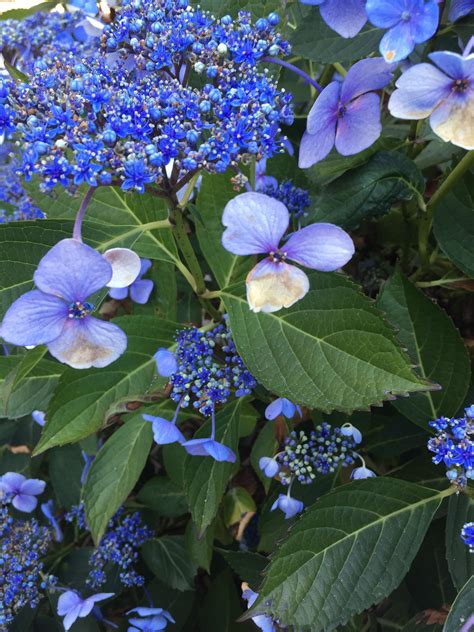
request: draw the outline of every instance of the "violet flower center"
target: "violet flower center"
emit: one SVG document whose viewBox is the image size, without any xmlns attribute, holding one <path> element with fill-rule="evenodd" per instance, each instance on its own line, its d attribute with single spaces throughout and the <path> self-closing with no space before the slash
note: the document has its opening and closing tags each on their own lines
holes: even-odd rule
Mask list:
<svg viewBox="0 0 474 632">
<path fill-rule="evenodd" d="M 82 319 L 88 316 L 94 310 L 94 305 L 87 302 L 83 302 L 77 301 L 70 304 L 68 312 L 68 318 L 75 319 Z"/>
<path fill-rule="evenodd" d="M 410 20 L 411 19 L 411 15 L 409 11 L 403 11 L 401 15 L 401 20 L 406 22 Z"/>
<path fill-rule="evenodd" d="M 339 104 L 337 112 L 337 116 L 340 118 L 341 118 L 345 115 L 346 111 L 346 105 L 342 104 Z"/>
<path fill-rule="evenodd" d="M 468 89 L 469 85 L 469 81 L 466 79 L 459 79 L 453 82 L 453 90 L 457 92 L 464 92 Z"/>
<path fill-rule="evenodd" d="M 286 260 L 287 254 L 286 252 L 282 252 L 279 248 L 275 251 L 271 251 L 269 254 L 270 257 L 273 263 L 282 263 Z"/>
</svg>

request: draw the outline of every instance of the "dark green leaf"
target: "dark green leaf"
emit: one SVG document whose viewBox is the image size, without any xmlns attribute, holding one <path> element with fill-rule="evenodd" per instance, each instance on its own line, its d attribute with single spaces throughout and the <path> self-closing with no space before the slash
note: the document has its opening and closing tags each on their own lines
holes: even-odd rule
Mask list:
<svg viewBox="0 0 474 632">
<path fill-rule="evenodd" d="M 469 276 L 474 277 L 474 262 L 472 254 L 472 245 L 474 241 L 474 185 L 472 176 L 468 176 L 463 182 L 459 182 L 436 206 L 434 213 L 434 222 L 433 227 L 436 238 L 442 250 L 456 266 Z"/>
<path fill-rule="evenodd" d="M 181 630 L 190 631 L 186 623 L 195 607 L 195 603 L 196 593 L 189 591 L 182 592 L 173 589 L 156 579 L 146 586 L 153 602 L 166 604 L 166 608 L 171 614 L 175 621 L 172 628 L 174 632 L 180 632 Z M 140 605 L 148 606 L 149 602 L 144 602 Z"/>
<path fill-rule="evenodd" d="M 458 595 L 452 606 L 444 627 L 442 632 L 472 632 L 474 624 L 474 575 L 466 583 Z"/>
<path fill-rule="evenodd" d="M 459 591 L 472 575 L 474 575 L 474 555 L 469 552 L 469 548 L 461 538 L 461 532 L 462 528 L 465 523 L 474 521 L 474 500 L 465 494 L 459 494 L 452 496 L 449 500 L 449 505 L 446 529 L 446 554 L 451 576 L 456 587 Z"/>
<path fill-rule="evenodd" d="M 257 592 L 259 587 L 263 580 L 263 572 L 267 565 L 269 560 L 264 556 L 259 554 L 248 551 L 232 551 L 218 548 L 217 551 L 226 561 L 232 569 L 240 578 L 243 582 L 247 582 L 252 589 Z"/>
<path fill-rule="evenodd" d="M 243 614 L 240 596 L 237 590 L 230 570 L 226 569 L 217 576 L 212 583 L 206 596 L 202 604 L 199 620 L 199 629 L 208 632 L 255 632 L 255 626 L 249 623 L 243 624 L 237 622 L 238 617 Z"/>
<path fill-rule="evenodd" d="M 122 357 L 106 368 L 82 370 L 68 369 L 64 372 L 48 410 L 49 418 L 40 442 L 37 447 L 37 454 L 51 447 L 80 440 L 100 429 L 107 419 L 112 406 L 142 398 L 157 388 L 164 381 L 155 379 L 156 365 L 152 355 L 158 347 L 166 347 L 172 344 L 176 330 L 176 325 L 152 316 L 129 316 L 115 319 L 114 322 L 128 334 L 128 348 Z"/>
<path fill-rule="evenodd" d="M 28 77 L 23 73 L 17 69 L 17 68 L 10 64 L 4 59 L 3 58 L 3 62 L 7 71 L 14 80 L 20 82 L 26 82 L 28 81 Z"/>
<path fill-rule="evenodd" d="M 209 573 L 213 552 L 214 530 L 213 524 L 206 529 L 204 534 L 200 536 L 198 529 L 191 519 L 186 526 L 185 537 L 185 546 L 192 561 L 198 568 L 202 568 Z"/>
<path fill-rule="evenodd" d="M 259 597 L 249 616 L 256 613 L 266 613 L 286 624 L 311 627 L 312 632 L 332 629 L 345 622 L 353 615 L 379 602 L 398 586 L 403 578 L 420 546 L 431 520 L 441 501 L 451 490 L 440 492 L 386 477 L 353 482 L 336 490 L 318 501 L 296 523 L 287 539 L 271 560 Z"/>
<path fill-rule="evenodd" d="M 397 270 L 394 275 L 385 285 L 377 302 L 391 324 L 399 330 L 398 336 L 400 341 L 408 350 L 409 356 L 422 377 L 440 385 L 442 390 L 416 394 L 405 400 L 397 400 L 394 404 L 400 412 L 414 422 L 427 428 L 427 422 L 442 415 L 451 416 L 457 413 L 466 395 L 470 379 L 470 364 L 467 351 L 457 330 L 446 313 L 430 300 Z"/>
<path fill-rule="evenodd" d="M 163 582 L 173 588 L 180 591 L 190 590 L 194 588 L 194 578 L 196 574 L 196 567 L 190 559 L 185 546 L 184 540 L 184 536 L 164 536 L 159 538 L 150 540 L 143 545 L 142 549 L 143 557 L 147 565 L 154 574 Z"/>
<path fill-rule="evenodd" d="M 321 273 L 310 273 L 311 291 L 291 308 L 274 313 L 255 313 L 250 311 L 241 286 L 224 290 L 222 297 L 227 309 L 236 346 L 246 365 L 258 382 L 273 392 L 300 404 L 326 411 L 337 410 L 348 411 L 376 404 L 397 394 L 426 390 L 426 384 L 413 373 L 407 358 L 397 344 L 393 333 L 371 301 L 361 294 L 357 286 L 341 274 Z"/>
<path fill-rule="evenodd" d="M 8 411 L 10 399 L 13 392 L 18 385 L 43 358 L 47 350 L 45 346 L 38 346 L 24 355 L 18 357 L 18 363 L 6 377 L 1 386 L 0 395 L 3 405 L 2 415 L 8 416 Z"/>
<path fill-rule="evenodd" d="M 13 9 L 1 12 L 0 13 L 0 20 L 5 20 L 9 19 L 16 20 L 21 20 L 39 11 L 43 11 L 47 12 L 53 9 L 57 6 L 56 0 L 50 0 L 35 5 L 29 8 L 25 9 Z"/>
<path fill-rule="evenodd" d="M 188 509 L 185 495 L 181 487 L 177 485 L 166 476 L 157 476 L 150 479 L 141 489 L 137 496 L 137 500 L 151 509 L 158 515 L 166 517 L 177 517 L 187 513 Z"/>
<path fill-rule="evenodd" d="M 414 163 L 402 153 L 382 152 L 374 156 L 365 164 L 346 173 L 325 187 L 318 201 L 315 217 L 317 221 L 335 223 L 348 230 L 356 228 L 363 220 L 374 217 L 379 217 L 389 212 L 392 206 L 399 201 L 406 201 L 421 194 L 424 189 L 424 183 L 422 175 Z"/>
<path fill-rule="evenodd" d="M 242 487 L 236 486 L 229 490 L 224 499 L 223 506 L 223 514 L 226 527 L 239 523 L 243 516 L 248 513 L 255 513 L 257 509 L 255 502 L 252 497 L 246 489 Z"/>
<path fill-rule="evenodd" d="M 53 448 L 49 454 L 49 473 L 52 485 L 60 506 L 68 509 L 73 505 L 79 504 L 81 495 L 81 485 L 80 481 L 85 462 L 82 456 L 80 446 L 77 444 Z"/>
</svg>

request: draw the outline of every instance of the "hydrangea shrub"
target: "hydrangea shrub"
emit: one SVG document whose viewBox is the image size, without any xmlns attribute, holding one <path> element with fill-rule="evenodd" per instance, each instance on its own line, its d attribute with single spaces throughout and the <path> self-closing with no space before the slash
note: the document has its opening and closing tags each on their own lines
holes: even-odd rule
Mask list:
<svg viewBox="0 0 474 632">
<path fill-rule="evenodd" d="M 0 631 L 59 630 L 198 631 L 379 632 L 420 630 L 467 632 L 474 629 L 474 411 L 471 376 L 474 215 L 474 3 L 470 0 L 201 0 L 77 0 L 0 13 Z"/>
</svg>

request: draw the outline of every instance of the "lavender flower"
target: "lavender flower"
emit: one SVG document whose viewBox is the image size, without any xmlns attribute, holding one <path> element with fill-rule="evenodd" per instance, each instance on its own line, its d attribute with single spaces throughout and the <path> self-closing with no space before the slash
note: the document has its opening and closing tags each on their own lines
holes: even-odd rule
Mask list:
<svg viewBox="0 0 474 632">
<path fill-rule="evenodd" d="M 224 210 L 222 221 L 226 228 L 222 237 L 223 246 L 230 252 L 239 255 L 265 254 L 270 255 L 254 267 L 247 277 L 247 300 L 252 311 L 275 312 L 284 307 L 289 307 L 305 296 L 309 289 L 309 280 L 305 273 L 293 265 L 286 263 L 287 258 L 307 267 L 323 271 L 334 271 L 347 263 L 355 252 L 352 240 L 346 232 L 334 225 L 323 223 L 310 225 L 292 234 L 282 247 L 280 243 L 289 225 L 289 210 L 279 201 L 260 193 L 249 192 L 238 195 L 227 204 Z"/>
<path fill-rule="evenodd" d="M 474 149 L 474 54 L 469 54 L 469 49 L 462 55 L 448 51 L 431 53 L 428 58 L 437 66 L 426 63 L 418 64 L 408 69 L 396 82 L 397 88 L 391 96 L 389 103 L 389 108 L 392 115 L 400 119 L 417 120 L 429 117 L 430 125 L 433 131 L 444 140 L 466 149 Z"/>
<path fill-rule="evenodd" d="M 280 494 L 276 500 L 271 507 L 271 512 L 279 508 L 285 515 L 285 519 L 289 519 L 295 516 L 303 511 L 304 507 L 304 503 L 290 496 L 290 487 L 286 494 Z"/>
<path fill-rule="evenodd" d="M 147 607 L 138 607 L 128 611 L 128 614 L 136 613 L 139 616 L 134 616 L 128 620 L 131 625 L 128 629 L 128 632 L 157 632 L 166 629 L 168 623 L 175 623 L 175 621 L 169 612 L 161 608 Z"/>
<path fill-rule="evenodd" d="M 341 0 L 300 0 L 303 4 L 320 6 L 321 16 L 328 26 L 344 38 L 350 38 L 355 36 L 362 28 L 367 21 L 367 17 L 365 9 L 365 0 L 346 0 L 342 3 Z"/>
<path fill-rule="evenodd" d="M 51 354 L 59 360 L 74 368 L 105 367 L 115 360 L 126 350 L 127 336 L 114 324 L 99 320 L 91 316 L 94 306 L 86 301 L 90 295 L 103 288 L 112 278 L 112 268 L 105 258 L 90 247 L 75 239 L 64 239 L 57 244 L 42 258 L 33 278 L 38 289 L 28 292 L 15 301 L 5 314 L 0 331 L 1 336 L 8 342 L 22 346 L 46 344 Z"/>
<path fill-rule="evenodd" d="M 28 479 L 21 474 L 13 472 L 9 472 L 0 477 L 0 493 L 8 499 L 10 499 L 13 506 L 21 512 L 30 513 L 36 508 L 38 501 L 36 497 L 44 492 L 46 486 L 45 482 L 38 479 Z"/>
<path fill-rule="evenodd" d="M 307 168 L 324 159 L 335 145 L 338 152 L 345 156 L 359 153 L 374 143 L 380 135 L 382 127 L 380 121 L 380 97 L 372 91 L 381 89 L 390 82 L 392 75 L 389 65 L 381 58 L 370 58 L 358 62 L 351 67 L 343 81 L 333 81 L 323 90 L 315 102 L 308 116 L 306 130 L 301 142 L 299 158 L 299 167 Z"/>
<path fill-rule="evenodd" d="M 382 39 L 380 45 L 380 52 L 388 63 L 401 61 L 411 54 L 417 44 L 423 43 L 433 36 L 438 26 L 439 18 L 438 0 L 367 0 L 366 11 L 370 22 L 377 27 L 389 29 Z"/>
<path fill-rule="evenodd" d="M 282 415 L 288 419 L 292 419 L 297 411 L 301 419 L 302 413 L 300 406 L 296 405 L 286 398 L 278 398 L 267 406 L 265 412 L 265 418 L 270 421 L 274 420 L 278 416 Z"/>
<path fill-rule="evenodd" d="M 259 458 L 259 467 L 265 475 L 266 477 L 271 478 L 275 477 L 280 471 L 280 466 L 276 458 L 264 457 Z"/>
<path fill-rule="evenodd" d="M 164 445 L 177 442 L 182 443 L 186 441 L 185 437 L 176 425 L 179 409 L 178 407 L 171 422 L 163 418 L 145 414 L 142 415 L 144 420 L 152 423 L 152 427 L 154 440 L 158 445 Z"/>
<path fill-rule="evenodd" d="M 448 16 L 449 20 L 453 22 L 465 16 L 474 11 L 474 0 L 451 0 Z"/>
<path fill-rule="evenodd" d="M 109 291 L 109 296 L 114 299 L 119 300 L 124 300 L 130 293 L 130 298 L 135 302 L 139 304 L 146 304 L 148 301 L 154 285 L 153 281 L 148 279 L 142 279 L 142 276 L 150 269 L 152 262 L 148 259 L 141 259 L 140 268 L 138 276 L 130 285 L 120 287 L 116 287 Z"/>
<path fill-rule="evenodd" d="M 57 606 L 57 615 L 64 617 L 63 624 L 65 630 L 68 631 L 78 618 L 85 618 L 91 613 L 94 608 L 96 603 L 112 597 L 115 593 L 99 593 L 83 599 L 80 594 L 74 591 L 66 591 L 59 598 Z"/>
<path fill-rule="evenodd" d="M 264 615 L 258 615 L 252 618 L 252 620 L 259 629 L 263 632 L 276 632 L 276 628 L 270 616 Z M 247 583 L 242 583 L 242 598 L 248 602 L 248 608 L 252 607 L 259 595 L 257 593 L 250 589 Z"/>
</svg>

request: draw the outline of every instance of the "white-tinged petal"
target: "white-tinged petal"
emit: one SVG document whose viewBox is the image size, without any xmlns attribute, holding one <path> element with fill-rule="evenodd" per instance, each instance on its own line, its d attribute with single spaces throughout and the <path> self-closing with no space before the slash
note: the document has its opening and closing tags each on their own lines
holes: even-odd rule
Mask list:
<svg viewBox="0 0 474 632">
<path fill-rule="evenodd" d="M 112 267 L 112 277 L 106 287 L 117 288 L 124 288 L 129 286 L 136 280 L 140 273 L 141 269 L 141 261 L 139 256 L 132 250 L 125 248 L 114 248 L 106 251 L 103 255 Z"/>
<path fill-rule="evenodd" d="M 468 150 L 474 149 L 474 91 L 472 91 L 470 97 L 466 99 L 448 99 L 435 110 L 430 118 L 430 124 L 433 131 L 445 141 Z"/>
<path fill-rule="evenodd" d="M 310 288 L 309 280 L 305 273 L 293 265 L 283 263 L 275 263 L 267 258 L 255 266 L 248 275 L 246 280 L 247 290 L 247 299 L 250 309 L 255 312 L 275 312 L 281 309 L 290 307 L 306 295 Z"/>
</svg>

